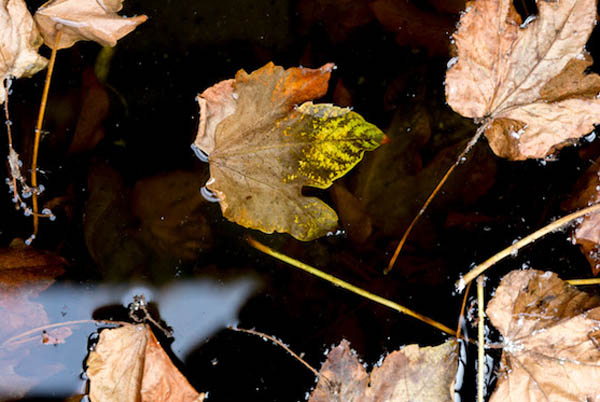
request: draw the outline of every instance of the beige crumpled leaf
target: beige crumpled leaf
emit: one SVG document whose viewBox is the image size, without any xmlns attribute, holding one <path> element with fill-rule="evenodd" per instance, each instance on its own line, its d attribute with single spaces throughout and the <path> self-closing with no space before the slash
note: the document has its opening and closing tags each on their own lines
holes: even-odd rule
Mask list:
<svg viewBox="0 0 600 402">
<path fill-rule="evenodd" d="M 365 151 L 376 149 L 385 137 L 380 130 L 349 109 L 326 104 L 314 104 L 308 101 L 326 94 L 329 77 L 334 65 L 326 64 L 319 69 L 297 68 L 286 69 L 269 63 L 248 75 L 243 69 L 237 73 L 235 79 L 223 81 L 208 89 L 198 96 L 201 109 L 199 130 L 193 146 L 198 155 L 202 158 L 201 151 L 208 155 L 211 176 L 206 187 L 216 195 L 226 218 L 243 226 L 260 230 L 267 233 L 286 232 L 300 240 L 311 240 L 324 235 L 337 227 L 337 215 L 329 206 L 315 197 L 303 197 L 301 191 L 303 186 L 327 189 L 334 180 L 344 175 L 361 160 Z"/>
<path fill-rule="evenodd" d="M 115 46 L 118 40 L 131 32 L 140 24 L 147 20 L 147 16 L 143 15 L 127 18 L 117 14 L 122 8 L 123 0 L 51 0 L 40 7 L 36 12 L 34 17 L 46 45 L 51 48 L 55 48 L 56 34 L 59 29 L 61 34 L 57 49 L 68 48 L 78 41 L 83 40 L 95 41 L 103 46 Z"/>
<path fill-rule="evenodd" d="M 448 104 L 461 115 L 484 121 L 486 136 L 492 149 L 497 155 L 513 160 L 523 160 L 529 158 L 543 158 L 594 130 L 594 124 L 600 123 L 600 100 L 596 97 L 600 90 L 600 75 L 584 73 L 593 62 L 585 50 L 585 45 L 595 25 L 596 17 L 596 0 L 584 0 L 536 1 L 540 13 L 523 23 L 511 0 L 479 0 L 468 3 L 466 12 L 461 16 L 459 30 L 453 35 L 459 56 L 450 61 L 446 77 L 446 96 Z"/>
<path fill-rule="evenodd" d="M 47 60 L 38 54 L 37 50 L 43 42 L 24 1 L 22 0 L 0 0 L 0 85 L 6 79 L 10 77 L 28 77 L 36 73 L 46 67 Z M 0 87 L 0 104 L 4 103 L 6 92 Z"/>
<path fill-rule="evenodd" d="M 451 385 L 455 378 L 457 367 L 457 343 L 452 339 L 438 346 L 421 348 L 417 345 L 409 345 L 387 356 L 380 367 L 376 367 L 369 375 L 354 353 L 350 350 L 349 343 L 344 340 L 331 351 L 320 371 L 321 377 L 308 402 L 389 402 L 422 401 L 434 402 L 441 401 L 454 401 L 451 392 Z"/>
<path fill-rule="evenodd" d="M 103 330 L 95 349 L 88 355 L 86 372 L 90 382 L 89 397 L 91 401 L 135 402 L 140 401 L 204 401 L 203 394 L 198 394 L 172 363 L 147 325 L 141 324 L 136 325 L 128 324 L 118 328 Z"/>
<path fill-rule="evenodd" d="M 542 401 L 562 402 L 573 401 L 598 401 L 600 393 L 600 307 L 600 298 L 578 290 L 559 279 L 555 273 L 532 270 L 513 271 L 504 277 L 486 311 L 491 321 L 503 336 L 503 352 L 497 386 L 490 402 L 503 401 L 515 402 Z"/>
</svg>

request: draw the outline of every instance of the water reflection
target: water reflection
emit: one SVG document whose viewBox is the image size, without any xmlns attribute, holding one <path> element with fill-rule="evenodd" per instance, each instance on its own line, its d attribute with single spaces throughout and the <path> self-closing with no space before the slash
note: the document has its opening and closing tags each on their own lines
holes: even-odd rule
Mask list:
<svg viewBox="0 0 600 402">
<path fill-rule="evenodd" d="M 13 329 L 9 332 L 2 331 L 0 341 L 0 399 L 39 395 L 60 397 L 83 392 L 85 384 L 81 378 L 83 362 L 87 354 L 88 338 L 100 326 L 89 320 L 100 311 L 108 312 L 115 311 L 114 319 L 123 319 L 119 312 L 123 313 L 127 305 L 133 301 L 133 296 L 143 294 L 148 302 L 157 308 L 161 318 L 172 328 L 175 338 L 170 348 L 182 362 L 193 348 L 224 327 L 236 323 L 238 311 L 258 285 L 257 280 L 245 278 L 226 282 L 207 279 L 180 281 L 159 287 L 140 284 L 118 285 L 75 285 L 60 281 L 28 302 L 45 309 L 48 325 L 64 322 L 74 322 L 67 332 L 51 332 L 58 327 L 48 328 L 43 332 L 39 321 L 28 321 L 26 316 L 20 321 L 23 325 L 14 325 L 15 321 L 0 304 L 0 320 Z M 15 296 L 0 294 L 2 298 Z M 64 334 L 64 339 L 60 339 L 60 334 Z"/>
</svg>

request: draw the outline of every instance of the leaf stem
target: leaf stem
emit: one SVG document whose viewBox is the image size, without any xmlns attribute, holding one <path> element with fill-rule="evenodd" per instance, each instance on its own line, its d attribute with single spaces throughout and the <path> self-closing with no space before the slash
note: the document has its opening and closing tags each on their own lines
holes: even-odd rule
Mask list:
<svg viewBox="0 0 600 402">
<path fill-rule="evenodd" d="M 409 235 L 419 219 L 424 213 L 455 168 L 463 162 L 466 156 L 478 141 L 484 132 L 488 122 L 484 121 L 481 126 L 477 130 L 475 135 L 471 138 L 466 146 L 457 158 L 455 162 L 446 172 L 427 199 L 419 211 L 415 216 L 405 231 L 395 250 L 393 255 L 384 271 L 384 274 L 390 273 Z"/>
<path fill-rule="evenodd" d="M 444 332 L 453 336 L 455 335 L 455 331 L 444 325 L 430 318 L 413 311 L 399 304 L 369 292 L 333 276 L 276 251 L 248 236 L 247 241 L 251 246 L 260 251 L 293 266 L 303 270 L 311 274 L 352 292 L 402 313 L 410 316 L 428 324 Z"/>
<path fill-rule="evenodd" d="M 61 35 L 61 31 L 58 30 L 55 38 L 55 42 L 48 65 L 46 77 L 36 126 L 32 161 L 31 170 L 31 184 L 34 189 L 37 188 L 37 162 L 39 150 L 39 145 L 42 127 L 51 79 L 54 67 L 58 45 Z M 39 226 L 38 201 L 35 190 L 32 194 L 33 218 L 34 229 L 32 234 L 37 235 Z"/>
<path fill-rule="evenodd" d="M 600 211 L 600 202 L 585 208 L 567 215 L 562 218 L 555 221 L 534 232 L 512 245 L 499 252 L 475 267 L 470 271 L 456 283 L 457 290 L 461 293 L 464 288 L 464 286 L 470 282 L 486 270 L 503 259 L 542 237 L 549 233 L 559 229 L 564 226 L 581 217 L 590 214 Z"/>
</svg>

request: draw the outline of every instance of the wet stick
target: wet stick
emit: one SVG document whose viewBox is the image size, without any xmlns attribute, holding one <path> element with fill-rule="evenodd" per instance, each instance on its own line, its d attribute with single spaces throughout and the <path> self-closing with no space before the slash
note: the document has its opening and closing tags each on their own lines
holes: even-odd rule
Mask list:
<svg viewBox="0 0 600 402">
<path fill-rule="evenodd" d="M 477 398 L 478 402 L 483 402 L 484 400 L 485 363 L 484 338 L 485 323 L 484 304 L 484 288 L 483 288 L 485 279 L 483 276 L 479 276 L 477 283 L 478 313 L 478 358 L 477 381 Z"/>
<path fill-rule="evenodd" d="M 369 292 L 333 276 L 276 251 L 253 239 L 254 238 L 248 237 L 247 242 L 256 249 L 279 260 L 303 270 L 311 274 L 359 295 L 417 319 L 430 325 L 444 332 L 453 336 L 455 335 L 455 331 L 444 325 L 430 318 L 413 311 L 399 304 Z"/>
<path fill-rule="evenodd" d="M 475 267 L 470 271 L 456 283 L 456 288 L 460 293 L 466 285 L 486 270 L 498 262 L 510 255 L 517 252 L 522 248 L 534 242 L 547 234 L 563 227 L 577 219 L 586 215 L 600 211 L 600 203 L 585 208 L 565 216 L 551 223 L 529 235 L 512 245 L 506 248 Z"/>
<path fill-rule="evenodd" d="M 37 162 L 39 150 L 39 145 L 42 127 L 46 106 L 50 84 L 56 57 L 57 49 L 61 34 L 59 29 L 56 34 L 54 47 L 52 49 L 51 56 L 48 65 L 44 88 L 41 101 L 35 132 L 35 136 L 31 169 L 31 184 L 34 190 L 32 194 L 33 218 L 34 227 L 33 236 L 37 235 L 39 226 L 38 203 L 36 190 L 37 186 Z"/>
<path fill-rule="evenodd" d="M 586 278 L 584 279 L 576 279 L 566 280 L 564 281 L 570 284 L 570 285 L 577 286 L 595 285 L 599 285 L 600 283 L 600 278 Z"/>
<path fill-rule="evenodd" d="M 463 297 L 461 308 L 458 321 L 456 333 L 456 338 L 460 340 L 462 324 L 464 320 L 464 312 L 468 295 L 470 289 L 471 283 L 467 284 L 467 288 Z"/>
<path fill-rule="evenodd" d="M 467 145 L 458 157 L 456 161 L 446 172 L 427 199 L 417 214 L 413 219 L 404 233 L 396 248 L 392 257 L 388 265 L 384 271 L 386 275 L 393 267 L 399 255 L 413 228 L 419 219 L 424 213 L 455 168 L 463 162 L 466 156 L 477 142 L 485 131 L 486 123 L 484 122 L 478 129 L 475 134 L 470 140 Z"/>
</svg>

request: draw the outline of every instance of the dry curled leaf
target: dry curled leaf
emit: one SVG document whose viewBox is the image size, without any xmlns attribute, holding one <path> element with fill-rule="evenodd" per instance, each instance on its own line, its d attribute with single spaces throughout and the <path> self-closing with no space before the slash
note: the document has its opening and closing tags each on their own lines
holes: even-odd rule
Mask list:
<svg viewBox="0 0 600 402">
<path fill-rule="evenodd" d="M 384 138 L 384 133 L 347 108 L 342 108 L 327 104 L 314 104 L 308 101 L 325 95 L 333 64 L 327 64 L 319 69 L 297 68 L 284 69 L 270 63 L 250 74 L 240 70 L 234 79 L 223 81 L 208 89 L 198 96 L 201 109 L 199 130 L 193 146 L 200 157 L 204 158 L 200 151 L 208 155 L 211 176 L 206 187 L 214 193 L 226 218 L 243 226 L 260 230 L 267 233 L 285 232 L 301 240 L 312 240 L 325 234 L 337 226 L 337 214 L 317 197 L 303 197 L 301 191 L 303 186 L 327 189 L 334 180 L 344 175 L 360 161 L 365 151 L 376 149 Z"/>
<path fill-rule="evenodd" d="M 95 41 L 103 46 L 115 46 L 118 40 L 130 33 L 140 24 L 148 20 L 145 15 L 126 18 L 117 14 L 122 8 L 123 0 L 51 0 L 40 7 L 36 12 L 34 17 L 42 35 L 44 42 L 48 47 L 60 49 L 69 47 L 79 40 Z M 61 33 L 60 40 L 56 45 L 56 34 L 59 29 Z"/>
<path fill-rule="evenodd" d="M 592 274 L 596 276 L 600 273 L 600 214 L 589 214 L 576 221 L 573 231 L 572 238 L 586 257 L 591 267 Z M 600 169 L 598 168 L 600 161 L 600 157 L 593 164 L 576 183 L 572 197 L 561 205 L 563 209 L 571 211 L 589 206 L 600 201 Z"/>
<path fill-rule="evenodd" d="M 516 402 L 539 401 L 565 402 L 570 401 L 598 401 L 600 391 L 600 298 L 578 290 L 559 279 L 555 273 L 532 270 L 512 271 L 503 278 L 486 311 L 491 321 L 503 336 L 503 351 L 497 387 L 490 401 L 512 401 Z"/>
<path fill-rule="evenodd" d="M 451 385 L 455 378 L 457 367 L 457 343 L 452 340 L 438 346 L 421 348 L 417 345 L 409 345 L 387 356 L 380 367 L 375 367 L 369 375 L 354 353 L 350 350 L 349 343 L 344 340 L 331 351 L 321 369 L 319 381 L 308 402 L 332 402 L 336 401 L 353 402 L 376 402 L 427 401 L 431 402 L 442 401 L 452 401 L 453 397 L 450 393 Z"/>
<path fill-rule="evenodd" d="M 448 104 L 461 115 L 484 121 L 485 133 L 491 147 L 497 155 L 513 160 L 523 160 L 529 158 L 543 158 L 594 130 L 594 124 L 600 123 L 600 99 L 595 98 L 600 91 L 600 75 L 584 73 L 592 62 L 584 47 L 596 23 L 596 0 L 584 0 L 536 1 L 540 13 L 522 22 L 511 0 L 479 0 L 468 3 L 465 13 L 461 16 L 459 29 L 453 36 L 459 54 L 450 61 L 446 77 L 446 96 Z"/>
<path fill-rule="evenodd" d="M 102 330 L 96 349 L 88 355 L 86 372 L 90 381 L 89 397 L 91 401 L 113 401 L 117 402 L 142 401 L 202 401 L 204 397 L 195 391 L 185 378 L 172 363 L 147 325 L 140 324 L 136 325 L 128 324 L 118 328 Z"/>
<path fill-rule="evenodd" d="M 0 0 L 0 80 L 3 84 L 5 79 L 12 77 L 28 77 L 36 73 L 45 67 L 47 63 L 46 59 L 38 54 L 37 49 L 42 45 L 42 39 L 37 29 L 24 1 L 22 0 Z M 0 88 L 0 105 L 4 102 L 6 94 L 4 90 Z"/>
</svg>

